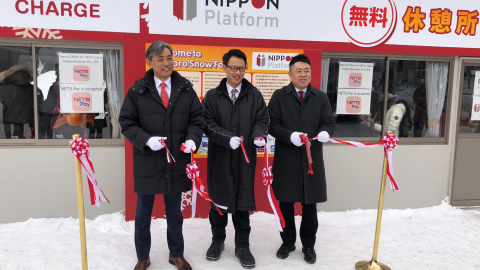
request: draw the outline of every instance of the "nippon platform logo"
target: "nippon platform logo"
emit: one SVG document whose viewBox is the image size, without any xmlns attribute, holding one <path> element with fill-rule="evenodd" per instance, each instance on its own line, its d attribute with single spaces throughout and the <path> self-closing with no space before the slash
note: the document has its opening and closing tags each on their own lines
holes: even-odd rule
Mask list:
<svg viewBox="0 0 480 270">
<path fill-rule="evenodd" d="M 261 70 L 267 69 L 270 70 L 279 70 L 288 71 L 290 62 L 292 57 L 298 54 L 286 53 L 280 53 L 258 52 L 253 52 L 252 55 L 253 61 L 252 65 L 252 69 Z"/>
<path fill-rule="evenodd" d="M 188 20 L 192 21 L 192 19 L 197 17 L 197 0 L 173 0 L 173 15 L 179 20 Z"/>
<path fill-rule="evenodd" d="M 379 45 L 386 42 L 391 36 L 395 30 L 397 19 L 397 13 L 396 6 L 393 0 L 375 0 L 367 2 L 363 0 L 346 0 L 343 6 L 341 15 L 342 25 L 350 41 L 355 44 L 362 47 L 371 47 Z"/>
</svg>

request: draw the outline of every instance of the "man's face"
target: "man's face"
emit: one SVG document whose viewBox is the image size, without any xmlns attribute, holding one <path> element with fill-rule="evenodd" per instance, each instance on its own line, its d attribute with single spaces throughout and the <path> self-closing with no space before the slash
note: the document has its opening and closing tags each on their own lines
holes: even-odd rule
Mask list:
<svg viewBox="0 0 480 270">
<path fill-rule="evenodd" d="M 291 68 L 289 72 L 289 76 L 293 84 L 297 89 L 302 90 L 303 90 L 310 84 L 311 80 L 311 69 L 310 65 L 304 62 L 296 62 Z"/>
<path fill-rule="evenodd" d="M 227 83 L 234 88 L 235 88 L 241 84 L 243 77 L 244 79 L 246 65 L 245 61 L 241 58 L 240 58 L 233 56 L 229 59 L 228 65 L 224 65 L 223 69 L 226 74 L 227 79 Z M 243 73 L 240 69 L 239 71 L 238 68 L 239 68 L 243 69 Z M 234 71 L 232 69 L 238 69 Z"/>
<path fill-rule="evenodd" d="M 164 48 L 163 52 L 159 55 L 157 55 L 153 56 L 151 61 L 147 61 L 147 65 L 151 68 L 152 68 L 155 76 L 159 79 L 163 81 L 166 81 L 171 75 L 173 71 L 174 62 L 173 61 L 172 55 L 169 49 L 168 48 Z"/>
</svg>

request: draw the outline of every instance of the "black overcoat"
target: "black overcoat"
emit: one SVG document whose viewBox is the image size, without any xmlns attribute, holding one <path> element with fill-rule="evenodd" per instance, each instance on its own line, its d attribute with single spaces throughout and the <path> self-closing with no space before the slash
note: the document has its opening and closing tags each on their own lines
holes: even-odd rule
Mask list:
<svg viewBox="0 0 480 270">
<path fill-rule="evenodd" d="M 306 146 L 297 147 L 291 143 L 290 137 L 293 132 L 299 132 L 306 133 L 310 139 L 316 136 L 322 131 L 326 131 L 331 137 L 334 130 L 334 119 L 327 95 L 309 84 L 302 104 L 292 83 L 275 91 L 268 106 L 271 121 L 270 128 L 270 133 L 275 139 L 275 152 L 272 171 L 273 177 L 273 189 L 277 200 L 285 202 L 302 202 L 308 204 L 327 201 L 326 183 L 323 156 L 322 143 L 316 140 L 311 142 L 311 152 L 314 174 L 308 174 L 308 160 Z"/>
<path fill-rule="evenodd" d="M 235 103 L 231 102 L 226 85 L 226 79 L 222 79 L 218 87 L 207 92 L 203 101 L 206 122 L 205 133 L 209 139 L 208 146 L 208 169 L 207 176 L 208 192 L 215 203 L 228 207 L 227 212 L 231 213 L 236 210 L 247 211 L 252 211 L 256 209 L 255 202 L 254 185 L 256 161 L 256 147 L 253 143 L 254 138 L 268 134 L 269 119 L 268 112 L 263 96 L 251 83 L 243 79 L 240 93 Z M 244 136 L 244 144 L 250 163 L 247 163 L 241 147 L 233 151 L 230 146 L 230 139 L 235 136 Z"/>
<path fill-rule="evenodd" d="M 133 144 L 134 176 L 134 192 L 141 194 L 175 194 L 190 190 L 192 185 L 191 181 L 186 174 L 186 166 L 191 162 L 191 155 L 180 150 L 181 144 L 188 140 L 193 140 L 198 150 L 200 145 L 204 126 L 204 113 L 199 99 L 190 82 L 174 70 L 171 76 L 172 82 L 170 100 L 167 110 L 163 104 L 155 85 L 152 68 L 145 73 L 145 77 L 135 82 L 126 95 L 120 114 L 119 120 L 122 130 L 122 134 Z M 148 139 L 153 136 L 167 137 L 166 144 L 176 161 L 172 164 L 167 162 L 165 148 L 158 151 L 152 151 L 146 144 Z"/>
</svg>

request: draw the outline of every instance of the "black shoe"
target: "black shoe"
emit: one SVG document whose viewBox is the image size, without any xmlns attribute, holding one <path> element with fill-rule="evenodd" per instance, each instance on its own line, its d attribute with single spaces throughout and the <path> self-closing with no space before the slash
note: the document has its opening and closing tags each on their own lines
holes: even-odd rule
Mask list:
<svg viewBox="0 0 480 270">
<path fill-rule="evenodd" d="M 312 248 L 306 248 L 302 247 L 302 252 L 305 254 L 304 259 L 307 263 L 314 264 L 316 261 L 316 254 L 314 249 Z"/>
<path fill-rule="evenodd" d="M 290 252 L 294 251 L 295 249 L 295 245 L 289 246 L 284 243 L 283 242 L 281 246 L 278 250 L 276 256 L 281 259 L 284 259 L 288 257 Z"/>
<path fill-rule="evenodd" d="M 214 242 L 212 242 L 208 250 L 207 249 L 206 258 L 209 260 L 217 260 L 220 258 L 221 254 L 224 249 L 225 246 L 224 243 Z"/>
<path fill-rule="evenodd" d="M 246 268 L 253 268 L 255 265 L 255 260 L 252 254 L 251 253 L 249 248 L 237 248 L 236 246 L 235 251 L 235 255 L 239 258 L 240 262 L 241 265 Z"/>
</svg>

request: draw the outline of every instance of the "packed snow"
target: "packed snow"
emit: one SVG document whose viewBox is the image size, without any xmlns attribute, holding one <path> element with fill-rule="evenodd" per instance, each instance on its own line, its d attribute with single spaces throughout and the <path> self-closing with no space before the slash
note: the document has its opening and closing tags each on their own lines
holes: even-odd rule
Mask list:
<svg viewBox="0 0 480 270">
<path fill-rule="evenodd" d="M 461 209 L 450 206 L 446 200 L 438 206 L 419 209 L 393 210 L 384 210 L 379 249 L 378 260 L 393 269 L 409 270 L 480 269 L 480 212 L 479 208 Z M 354 269 L 355 262 L 371 259 L 372 255 L 377 210 L 354 210 L 345 212 L 318 212 L 319 225 L 316 244 L 317 262 L 312 265 L 306 263 L 303 259 L 300 240 L 297 235 L 296 250 L 283 260 L 276 258 L 275 254 L 281 243 L 273 214 L 256 213 L 251 216 L 251 250 L 256 260 L 256 269 Z M 81 260 L 79 228 L 78 219 L 70 218 L 45 218 L 41 219 L 31 219 L 22 223 L 0 224 L 0 270 L 20 269 L 81 269 Z M 134 244 L 134 221 L 126 222 L 122 213 L 114 213 L 86 221 L 88 263 L 89 269 L 133 269 L 137 259 Z M 185 256 L 194 269 L 224 270 L 244 269 L 234 254 L 234 230 L 230 218 L 227 232 L 226 247 L 219 261 L 209 261 L 204 257 L 211 240 L 211 233 L 208 219 L 185 219 L 183 229 L 185 241 Z M 168 250 L 166 240 L 166 223 L 164 219 L 155 219 L 152 223 L 152 247 L 150 255 L 152 263 L 148 270 L 163 269 L 175 269 L 168 261 Z M 300 217 L 296 217 L 297 231 L 300 223 Z"/>
</svg>

